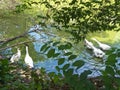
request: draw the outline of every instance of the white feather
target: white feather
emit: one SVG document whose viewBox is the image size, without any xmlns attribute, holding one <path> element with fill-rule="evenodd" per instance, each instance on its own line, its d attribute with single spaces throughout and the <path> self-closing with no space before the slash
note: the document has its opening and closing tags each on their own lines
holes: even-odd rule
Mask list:
<svg viewBox="0 0 120 90">
<path fill-rule="evenodd" d="M 30 68 L 33 68 L 34 67 L 32 58 L 29 56 L 28 47 L 28 46 L 26 46 L 26 55 L 24 60 L 26 65 L 27 64 Z"/>
<path fill-rule="evenodd" d="M 103 50 L 107 50 L 111 49 L 111 46 L 108 45 L 100 42 L 96 39 L 95 38 L 91 38 L 98 43 L 99 47 Z"/>
<path fill-rule="evenodd" d="M 91 42 L 86 39 L 83 41 L 85 41 L 85 45 L 88 49 L 92 49 L 93 43 Z"/>
<path fill-rule="evenodd" d="M 92 45 L 93 52 L 95 56 L 100 58 L 104 57 L 105 53 L 101 50 L 93 46 Z"/>
<path fill-rule="evenodd" d="M 19 61 L 19 60 L 21 56 L 21 52 L 19 48 L 17 49 L 17 53 L 12 56 L 10 60 L 11 63 L 13 63 L 17 61 Z"/>
</svg>

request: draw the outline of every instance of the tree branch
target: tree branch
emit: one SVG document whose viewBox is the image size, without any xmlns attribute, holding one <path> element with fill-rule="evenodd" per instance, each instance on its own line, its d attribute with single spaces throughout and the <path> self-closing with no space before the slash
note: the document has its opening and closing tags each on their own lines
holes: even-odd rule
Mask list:
<svg viewBox="0 0 120 90">
<path fill-rule="evenodd" d="M 0 48 L 0 51 L 4 50 L 8 48 L 14 47 L 20 45 L 28 43 L 35 42 L 35 40 L 28 40 L 30 41 L 26 41 L 14 44 L 13 45 L 2 48 Z"/>
<path fill-rule="evenodd" d="M 5 44 L 9 42 L 17 39 L 20 38 L 24 37 L 29 33 L 38 31 L 40 29 L 35 29 L 33 30 L 28 32 L 24 32 L 24 33 L 18 36 L 13 37 L 8 39 L 6 39 L 2 41 L 0 41 L 0 44 Z"/>
</svg>

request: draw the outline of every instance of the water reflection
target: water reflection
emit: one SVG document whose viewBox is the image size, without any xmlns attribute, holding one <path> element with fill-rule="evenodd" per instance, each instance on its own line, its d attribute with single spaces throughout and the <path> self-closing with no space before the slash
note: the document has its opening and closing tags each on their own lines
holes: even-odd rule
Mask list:
<svg viewBox="0 0 120 90">
<path fill-rule="evenodd" d="M 50 60 L 40 61 L 35 65 L 35 68 L 43 68 L 41 67 L 46 68 L 44 69 L 48 72 L 56 72 L 57 74 L 57 71 L 55 67 L 58 65 L 57 62 L 58 64 L 57 60 L 49 59 Z"/>
<path fill-rule="evenodd" d="M 70 68 L 74 68 L 74 73 L 80 74 L 86 70 L 91 70 L 92 72 L 92 74 L 90 75 L 88 76 L 92 76 L 90 77 L 95 76 L 93 77 L 101 75 L 100 71 L 98 70 L 103 70 L 105 69 L 105 65 L 104 62 L 102 61 L 103 63 L 99 62 L 94 60 L 93 55 L 92 57 L 91 53 L 86 53 L 88 52 L 84 51 L 78 56 L 79 57 L 75 59 L 75 61 L 67 61 L 62 65 L 60 67 L 64 66 L 64 65 L 68 63 L 72 66 L 70 66 Z M 45 42 L 50 41 L 50 39 L 54 38 L 53 36 L 49 36 L 46 34 L 44 32 L 42 27 L 38 25 L 36 27 L 36 25 L 32 27 L 31 27 L 29 31 L 30 31 L 37 28 L 38 30 L 39 28 L 40 32 L 35 32 L 29 33 L 30 36 L 36 40 L 36 42 L 33 42 L 35 50 L 39 53 L 40 51 L 41 46 L 44 45 Z M 37 60 L 39 61 L 35 64 L 35 68 L 43 68 L 41 67 L 46 68 L 44 69 L 48 72 L 56 72 L 57 74 L 57 70 L 54 68 L 58 65 L 58 61 L 52 58 L 53 59 L 48 59 L 47 57 L 47 60 L 43 61 Z M 71 64 L 76 61 L 77 60 L 84 60 L 85 62 L 84 66 L 83 66 L 76 71 L 76 67 L 73 67 Z"/>
<path fill-rule="evenodd" d="M 40 31 L 36 32 L 29 33 L 30 36 L 35 39 L 36 42 L 33 42 L 34 46 L 34 49 L 38 52 L 40 52 L 40 49 L 43 44 L 44 46 L 44 43 L 50 40 L 50 37 L 44 33 L 43 29 L 40 25 L 36 25 L 32 27 L 31 27 L 29 31 L 38 30 Z"/>
<path fill-rule="evenodd" d="M 83 65 L 82 68 L 78 69 L 77 73 L 78 72 L 80 74 L 86 70 L 91 70 L 92 72 L 93 73 L 88 76 L 92 77 L 95 77 L 101 75 L 101 74 L 100 70 L 104 70 L 105 68 L 105 62 L 104 64 L 105 60 L 106 57 L 105 57 L 102 59 L 94 58 L 94 56 L 91 56 L 93 55 L 87 52 L 86 53 L 86 49 L 82 54 L 83 55 L 79 55 L 79 59 L 80 57 L 82 61 L 83 60 L 85 63 L 84 67 Z M 95 60 L 96 59 L 98 60 Z"/>
<path fill-rule="evenodd" d="M 1 23 L 0 24 L 1 29 L 0 27 L 0 29 L 1 33 L 0 31 L 0 36 L 1 40 L 12 36 L 19 35 L 20 33 L 25 31 L 26 23 L 27 20 L 24 18 L 23 18 L 24 16 L 17 17 L 15 16 L 10 16 L 10 18 L 0 18 Z M 77 59 L 78 60 L 84 60 L 86 62 L 85 65 L 73 73 L 77 73 L 80 74 L 86 70 L 91 70 L 93 72 L 91 76 L 93 75 L 94 76 L 100 75 L 99 69 L 100 71 L 100 69 L 104 70 L 105 66 L 103 61 L 100 62 L 95 60 L 91 54 L 92 53 L 86 53 L 89 51 L 83 51 L 79 56 Z M 35 32 L 29 33 L 30 37 L 36 40 L 36 42 L 33 42 L 34 47 L 35 51 L 39 53 L 40 51 L 41 46 L 46 42 L 50 40 L 52 38 L 54 38 L 54 35 L 48 36 L 45 32 L 44 34 L 44 30 L 40 25 L 36 25 L 32 27 L 31 27 L 29 31 L 33 30 L 34 29 L 39 29 L 39 32 Z M 45 61 L 37 60 L 35 60 L 39 62 L 35 62 L 36 69 L 37 68 L 45 67 L 43 68 L 45 68 L 47 72 L 49 72 L 53 71 L 57 73 L 57 69 L 56 71 L 55 66 L 57 66 L 57 60 L 51 59 L 46 59 Z M 93 33 L 90 33 L 92 34 L 88 36 L 90 37 L 95 36 L 100 37 L 100 38 L 105 36 L 108 37 L 108 42 L 111 41 L 110 44 L 114 38 L 114 41 L 118 42 L 118 44 L 115 44 L 114 47 L 120 48 L 120 43 L 119 45 L 120 37 L 119 39 L 120 33 L 120 32 L 116 33 L 118 34 L 112 32 L 109 33 L 109 35 L 105 35 L 105 33 L 104 32 L 98 33 L 100 32 L 96 33 L 97 32 Z M 11 48 L 8 48 L 6 51 L 2 52 L 4 55 L 10 54 L 12 55 L 13 53 L 11 52 Z M 53 31 L 51 27 L 49 25 L 48 28 L 52 31 Z M 71 63 L 75 61 L 69 62 L 66 61 L 65 64 L 67 63 Z M 25 54 L 24 51 L 23 49 L 23 54 Z M 113 36 L 109 38 L 108 36 Z M 61 37 L 63 34 L 62 32 Z M 79 49 L 78 50 L 81 52 Z M 115 35 L 115 39 L 114 37 Z M 103 39 L 105 39 L 104 37 Z M 79 45 L 78 47 L 80 47 Z"/>
</svg>

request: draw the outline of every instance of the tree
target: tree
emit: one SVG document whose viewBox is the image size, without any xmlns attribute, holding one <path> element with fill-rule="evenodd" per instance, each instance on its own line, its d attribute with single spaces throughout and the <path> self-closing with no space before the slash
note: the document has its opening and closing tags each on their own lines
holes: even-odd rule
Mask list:
<svg viewBox="0 0 120 90">
<path fill-rule="evenodd" d="M 66 0 L 68 1 L 64 0 L 44 0 L 43 3 L 50 11 L 51 12 L 47 13 L 47 16 L 51 17 L 57 24 L 57 28 L 60 25 L 65 28 L 65 30 L 69 32 L 78 40 L 85 37 L 85 35 L 89 32 L 101 31 L 110 30 L 119 30 L 120 22 L 120 10 L 119 12 L 120 6 L 120 1 L 118 0 Z"/>
<path fill-rule="evenodd" d="M 116 31 L 120 30 L 119 25 L 120 27 L 120 0 L 42 0 L 38 1 L 34 0 L 34 1 L 23 0 L 24 2 L 20 5 L 17 6 L 17 11 L 24 11 L 25 9 L 29 9 L 31 8 L 33 4 L 38 6 L 42 5 L 42 8 L 45 8 L 46 12 L 43 13 L 45 14 L 39 15 L 37 16 L 40 18 L 46 19 L 48 20 L 53 22 L 49 24 L 54 24 L 52 25 L 58 28 L 56 29 L 64 30 L 70 33 L 78 40 L 80 40 L 85 37 L 88 32 L 102 31 L 109 30 L 116 30 Z"/>
</svg>

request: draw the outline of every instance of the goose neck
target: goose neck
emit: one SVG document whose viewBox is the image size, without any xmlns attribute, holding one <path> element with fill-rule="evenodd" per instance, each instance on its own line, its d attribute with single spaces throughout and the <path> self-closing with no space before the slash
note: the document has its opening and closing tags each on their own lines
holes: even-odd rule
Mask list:
<svg viewBox="0 0 120 90">
<path fill-rule="evenodd" d="M 99 45 L 100 43 L 98 40 L 94 39 Z"/>
<path fill-rule="evenodd" d="M 92 45 L 91 46 L 91 47 L 94 51 L 96 48 Z"/>
<path fill-rule="evenodd" d="M 26 55 L 29 55 L 28 51 L 28 47 L 26 47 Z"/>
<path fill-rule="evenodd" d="M 21 55 L 21 52 L 19 48 L 17 51 L 18 55 Z"/>
<path fill-rule="evenodd" d="M 18 54 L 21 55 L 21 51 L 19 50 L 18 49 Z"/>
</svg>

